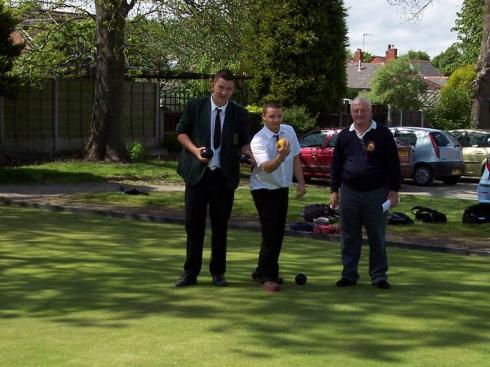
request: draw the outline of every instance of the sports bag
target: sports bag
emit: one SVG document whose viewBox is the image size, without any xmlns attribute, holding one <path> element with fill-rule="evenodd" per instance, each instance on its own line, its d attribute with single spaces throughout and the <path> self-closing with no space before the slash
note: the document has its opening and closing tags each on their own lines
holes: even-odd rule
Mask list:
<svg viewBox="0 0 490 367">
<path fill-rule="evenodd" d="M 479 204 L 473 205 L 465 208 L 462 218 L 463 223 L 477 224 L 486 223 L 490 223 L 490 204 L 480 203 Z"/>
<path fill-rule="evenodd" d="M 303 213 L 303 217 L 305 222 L 313 222 L 314 219 L 321 217 L 329 217 L 337 219 L 339 218 L 339 214 L 337 210 L 333 209 L 328 205 L 324 204 L 309 204 L 304 206 Z"/>
<path fill-rule="evenodd" d="M 341 231 L 339 225 L 333 224 L 315 224 L 313 228 L 313 233 L 320 234 L 330 234 L 339 235 Z"/>
<path fill-rule="evenodd" d="M 391 212 L 388 216 L 388 224 L 397 225 L 402 225 L 413 224 L 413 220 L 407 215 L 405 213 L 399 212 Z"/>
<path fill-rule="evenodd" d="M 426 223 L 447 223 L 447 218 L 445 214 L 436 210 L 429 208 L 416 206 L 411 209 L 412 214 L 414 214 L 416 221 L 420 221 Z"/>
</svg>

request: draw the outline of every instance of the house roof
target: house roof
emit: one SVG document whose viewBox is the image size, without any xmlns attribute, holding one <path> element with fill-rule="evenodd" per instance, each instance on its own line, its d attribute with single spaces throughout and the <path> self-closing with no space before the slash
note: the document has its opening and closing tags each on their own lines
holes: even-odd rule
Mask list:
<svg viewBox="0 0 490 367">
<path fill-rule="evenodd" d="M 360 68 L 358 62 L 351 62 L 346 63 L 347 85 L 349 88 L 361 90 L 371 90 L 371 81 L 376 71 L 385 64 L 361 63 Z M 440 89 L 447 83 L 448 77 L 443 74 L 426 60 L 412 60 L 411 63 L 417 70 L 420 76 L 427 84 L 429 89 Z"/>
<path fill-rule="evenodd" d="M 425 60 L 412 60 L 411 63 L 414 67 L 416 67 L 419 73 L 422 77 L 445 77 L 445 75 L 432 65 L 429 61 Z"/>
<path fill-rule="evenodd" d="M 347 85 L 349 88 L 356 89 L 367 90 L 371 89 L 370 84 L 371 80 L 378 69 L 384 65 L 380 64 L 371 64 L 361 63 L 360 68 L 358 62 L 350 62 L 346 64 L 347 81 Z"/>
</svg>

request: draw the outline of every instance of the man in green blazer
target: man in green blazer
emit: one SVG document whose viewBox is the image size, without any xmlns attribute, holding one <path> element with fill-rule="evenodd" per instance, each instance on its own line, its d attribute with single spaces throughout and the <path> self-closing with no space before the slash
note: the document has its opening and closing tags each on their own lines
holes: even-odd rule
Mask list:
<svg viewBox="0 0 490 367">
<path fill-rule="evenodd" d="M 227 227 L 232 208 L 235 190 L 239 183 L 239 158 L 241 154 L 247 154 L 251 157 L 248 113 L 244 108 L 229 100 L 235 89 L 234 75 L 228 70 L 222 70 L 215 75 L 211 84 L 212 95 L 189 101 L 176 128 L 178 141 L 183 145 L 177 171 L 185 182 L 185 214 L 187 238 L 184 271 L 175 285 L 181 287 L 195 285 L 201 269 L 203 246 L 208 206 L 212 230 L 211 243 L 211 256 L 209 268 L 214 286 L 227 286 L 225 277 L 226 265 Z M 211 150 L 212 156 L 208 155 Z"/>
</svg>

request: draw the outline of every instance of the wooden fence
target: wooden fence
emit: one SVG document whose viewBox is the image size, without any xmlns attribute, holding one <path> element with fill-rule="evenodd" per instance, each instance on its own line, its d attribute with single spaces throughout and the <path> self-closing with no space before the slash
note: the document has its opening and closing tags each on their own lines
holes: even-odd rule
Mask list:
<svg viewBox="0 0 490 367">
<path fill-rule="evenodd" d="M 20 152 L 52 153 L 77 150 L 83 147 L 89 135 L 94 95 L 94 82 L 90 80 L 55 80 L 44 82 L 40 88 L 27 87 L 19 90 L 16 98 L 0 98 L 0 150 Z M 138 141 L 148 148 L 156 146 L 162 141 L 164 129 L 160 113 L 159 89 L 157 83 L 143 82 L 125 82 L 122 127 L 123 135 L 127 142 Z"/>
</svg>

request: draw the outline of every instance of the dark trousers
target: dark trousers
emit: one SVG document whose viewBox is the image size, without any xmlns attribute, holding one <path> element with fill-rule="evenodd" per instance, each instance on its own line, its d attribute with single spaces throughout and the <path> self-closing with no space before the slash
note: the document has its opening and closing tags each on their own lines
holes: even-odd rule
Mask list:
<svg viewBox="0 0 490 367">
<path fill-rule="evenodd" d="M 184 265 L 184 271 L 188 276 L 197 277 L 201 270 L 202 262 L 203 246 L 205 234 L 207 210 L 209 206 L 209 212 L 212 232 L 211 241 L 211 256 L 209 270 L 212 275 L 220 275 L 226 273 L 226 260 L 227 232 L 228 222 L 231 212 L 234 196 L 234 190 L 228 188 L 222 173 L 220 169 L 211 170 L 207 169 L 205 174 L 201 181 L 195 186 L 186 185 L 185 192 L 185 213 L 187 238 L 186 253 L 186 261 Z"/>
<path fill-rule="evenodd" d="M 382 208 L 382 204 L 386 199 L 386 189 L 380 189 L 366 192 L 354 190 L 342 185 L 340 192 L 340 216 L 341 228 L 342 262 L 343 266 L 342 277 L 355 282 L 359 279 L 358 269 L 358 265 L 361 253 L 362 237 L 362 226 L 366 228 L 369 246 L 369 274 L 373 283 L 387 278 L 386 274 L 388 267 L 385 245 L 385 237 L 387 216 L 387 212 L 383 213 Z"/>
<path fill-rule="evenodd" d="M 256 270 L 257 275 L 265 280 L 270 280 L 274 281 L 278 278 L 279 270 L 279 266 L 278 262 L 283 240 L 288 207 L 288 187 L 274 190 L 260 189 L 252 191 L 252 196 L 259 215 L 262 238 L 258 263 Z"/>
</svg>

